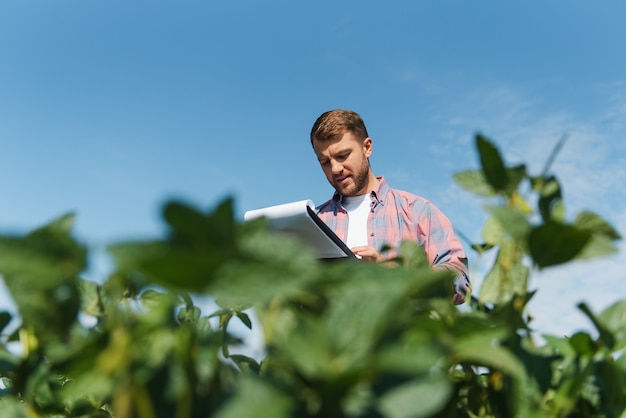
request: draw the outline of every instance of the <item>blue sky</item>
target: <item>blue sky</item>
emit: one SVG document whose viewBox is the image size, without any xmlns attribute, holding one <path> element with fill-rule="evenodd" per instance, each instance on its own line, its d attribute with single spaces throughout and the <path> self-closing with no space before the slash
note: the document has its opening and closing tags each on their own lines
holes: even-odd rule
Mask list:
<svg viewBox="0 0 626 418">
<path fill-rule="evenodd" d="M 76 235 L 98 253 L 107 244 L 131 238 L 154 237 L 162 232 L 159 209 L 168 198 L 181 198 L 206 210 L 226 196 L 235 196 L 238 216 L 248 209 L 309 198 L 319 203 L 330 197 L 331 191 L 312 153 L 307 133 L 317 116 L 328 109 L 349 108 L 362 114 L 374 143 L 373 169 L 393 186 L 421 195 L 439 205 L 462 233 L 478 241 L 485 216 L 481 202 L 463 191 L 451 180 L 454 172 L 478 167 L 472 136 L 481 131 L 498 145 L 509 163 L 526 162 L 537 175 L 560 137 L 568 133 L 569 139 L 552 168 L 563 184 L 569 218 L 585 208 L 596 211 L 623 233 L 626 229 L 626 145 L 626 25 L 626 3 L 619 1 L 385 1 L 199 1 L 8 0 L 0 3 L 0 229 L 1 233 L 23 233 L 69 211 L 77 212 Z M 597 311 L 626 295 L 624 243 L 619 254 L 596 262 L 578 263 L 533 274 L 530 285 L 540 290 L 530 306 L 539 331 L 562 335 L 590 325 L 574 306 L 584 299 Z M 474 285 L 478 289 L 488 263 L 470 254 Z M 96 258 L 86 276 L 101 281 L 106 263 Z M 0 291 L 0 307 L 11 303 Z"/>
</svg>

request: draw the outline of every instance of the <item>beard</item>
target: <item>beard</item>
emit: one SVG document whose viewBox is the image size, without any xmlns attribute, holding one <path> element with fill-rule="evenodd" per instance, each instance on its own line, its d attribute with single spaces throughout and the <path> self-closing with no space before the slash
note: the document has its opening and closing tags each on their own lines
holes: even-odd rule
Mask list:
<svg viewBox="0 0 626 418">
<path fill-rule="evenodd" d="M 343 189 L 335 187 L 338 192 L 343 196 L 351 197 L 361 195 L 367 193 L 366 186 L 367 186 L 370 172 L 369 161 L 366 158 L 363 162 L 356 173 L 352 176 L 353 184 Z"/>
</svg>

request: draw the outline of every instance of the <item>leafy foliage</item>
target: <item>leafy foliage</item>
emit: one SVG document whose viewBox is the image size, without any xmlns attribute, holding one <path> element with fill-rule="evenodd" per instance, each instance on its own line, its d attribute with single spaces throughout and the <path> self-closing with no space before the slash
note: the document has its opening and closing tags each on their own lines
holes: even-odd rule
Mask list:
<svg viewBox="0 0 626 418">
<path fill-rule="evenodd" d="M 626 345 L 626 301 L 618 302 L 597 315 L 582 303 L 578 307 L 597 328 L 593 335 L 581 331 L 566 337 L 544 336 L 545 345 L 538 346 L 532 334 L 526 305 L 535 293 L 527 288 L 533 270 L 612 253 L 619 235 L 606 221 L 586 210 L 567 222 L 559 182 L 547 173 L 529 176 L 524 165 L 507 166 L 494 144 L 480 134 L 475 138 L 482 169 L 455 174 L 459 185 L 494 202 L 486 207 L 490 216 L 483 229 L 483 241 L 471 246 L 480 253 L 496 251 L 495 260 L 477 297 L 472 298 L 468 309 L 459 309 L 450 303 L 452 278 L 449 272 L 431 270 L 420 247 L 406 241 L 393 265 L 344 262 L 320 263 L 300 243 L 268 233 L 263 220 L 237 224 L 229 198 L 207 213 L 181 202 L 167 202 L 162 213 L 169 230 L 163 239 L 119 243 L 109 246 L 117 268 L 99 284 L 79 278 L 88 258 L 85 247 L 70 235 L 74 215 L 67 215 L 25 236 L 0 236 L 0 272 L 18 307 L 19 317 L 0 311 L 0 413 L 9 417 L 217 417 L 221 418 L 270 417 L 623 417 L 626 406 L 626 356 L 619 356 Z M 243 341 L 232 330 L 233 320 L 252 330 L 252 313 L 258 318 L 264 350 L 261 361 L 238 352 Z M 199 301 L 210 297 L 217 305 L 215 312 L 203 313 Z M 533 211 L 527 200 L 535 197 L 538 210 Z M 527 181 L 531 197 L 519 192 Z"/>
</svg>

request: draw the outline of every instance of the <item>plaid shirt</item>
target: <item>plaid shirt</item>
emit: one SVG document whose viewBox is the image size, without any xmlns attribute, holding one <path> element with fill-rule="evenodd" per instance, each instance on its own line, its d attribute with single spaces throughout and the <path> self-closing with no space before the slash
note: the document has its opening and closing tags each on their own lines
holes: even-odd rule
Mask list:
<svg viewBox="0 0 626 418">
<path fill-rule="evenodd" d="M 379 186 L 370 193 L 371 201 L 371 209 L 367 225 L 368 245 L 379 251 L 386 245 L 392 248 L 381 255 L 386 259 L 395 257 L 400 243 L 405 240 L 416 242 L 424 249 L 428 259 L 434 268 L 446 268 L 456 272 L 454 303 L 459 304 L 464 302 L 465 296 L 471 289 L 465 252 L 448 219 L 435 205 L 423 198 L 404 191 L 391 189 L 383 177 L 379 177 Z M 347 238 L 348 228 L 348 213 L 341 203 L 342 197 L 336 192 L 332 199 L 317 207 L 319 217 L 345 242 Z"/>
</svg>

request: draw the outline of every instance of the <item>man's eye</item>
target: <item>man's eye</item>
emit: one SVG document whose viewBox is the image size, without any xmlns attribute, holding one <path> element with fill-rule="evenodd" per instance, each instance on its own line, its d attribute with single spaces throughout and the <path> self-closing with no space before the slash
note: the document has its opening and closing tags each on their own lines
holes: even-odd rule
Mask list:
<svg viewBox="0 0 626 418">
<path fill-rule="evenodd" d="M 320 161 L 320 164 L 323 166 L 328 166 L 330 162 L 331 161 L 326 160 L 324 161 Z"/>
</svg>

